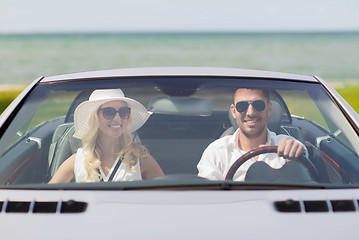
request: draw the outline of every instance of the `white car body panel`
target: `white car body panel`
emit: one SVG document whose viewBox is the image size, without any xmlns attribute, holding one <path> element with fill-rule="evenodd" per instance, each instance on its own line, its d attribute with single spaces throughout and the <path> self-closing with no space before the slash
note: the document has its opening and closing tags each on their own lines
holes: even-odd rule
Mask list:
<svg viewBox="0 0 359 240">
<path fill-rule="evenodd" d="M 85 72 L 73 73 L 46 77 L 40 82 L 47 82 L 63 80 L 70 79 L 84 79 L 104 77 L 128 77 L 161 76 L 214 76 L 221 77 L 219 76 L 234 77 L 245 77 L 249 78 L 254 77 L 275 78 L 282 79 L 299 79 L 302 81 L 308 81 L 315 82 L 317 81 L 314 77 L 310 76 L 290 73 L 286 73 L 266 71 L 245 69 L 230 68 L 198 67 L 153 67 L 151 68 L 134 68 L 122 69 L 106 70 Z"/>
<path fill-rule="evenodd" d="M 88 202 L 88 207 L 85 213 L 69 214 L 4 213 L 0 213 L 1 221 L 1 234 L 9 239 L 22 239 L 29 235 L 33 239 L 82 239 L 91 235 L 91 239 L 105 238 L 138 239 L 230 239 L 236 236 L 241 239 L 260 239 L 265 237 L 269 239 L 316 239 L 324 237 L 328 239 L 357 239 L 355 231 L 359 217 L 359 212 L 291 213 L 281 213 L 275 210 L 272 202 L 290 199 L 309 200 L 326 200 L 359 199 L 359 190 L 326 190 L 312 191 L 300 190 L 266 191 L 125 191 L 113 191 L 25 191 L 3 190 L 0 195 L 2 199 L 26 201 L 52 201 L 73 199 Z"/>
</svg>

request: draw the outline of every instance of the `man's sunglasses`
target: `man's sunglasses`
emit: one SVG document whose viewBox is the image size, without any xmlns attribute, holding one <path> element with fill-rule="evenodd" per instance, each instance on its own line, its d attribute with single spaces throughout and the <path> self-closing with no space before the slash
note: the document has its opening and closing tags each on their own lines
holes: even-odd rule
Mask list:
<svg viewBox="0 0 359 240">
<path fill-rule="evenodd" d="M 102 114 L 105 119 L 110 120 L 114 118 L 116 114 L 117 113 L 118 113 L 121 119 L 128 119 L 130 117 L 131 109 L 132 108 L 126 107 L 121 107 L 118 111 L 115 109 L 111 107 L 107 107 L 105 108 L 100 108 L 99 111 L 102 111 Z"/>
<path fill-rule="evenodd" d="M 236 108 L 239 113 L 242 113 L 248 109 L 249 105 L 252 105 L 253 107 L 256 111 L 262 111 L 264 110 L 266 105 L 264 101 L 262 100 L 257 100 L 253 101 L 241 101 L 236 104 Z"/>
</svg>

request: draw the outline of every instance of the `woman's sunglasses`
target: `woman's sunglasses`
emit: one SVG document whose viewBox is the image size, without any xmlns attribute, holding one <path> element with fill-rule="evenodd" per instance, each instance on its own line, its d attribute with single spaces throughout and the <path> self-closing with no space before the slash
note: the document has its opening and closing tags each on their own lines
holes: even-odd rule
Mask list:
<svg viewBox="0 0 359 240">
<path fill-rule="evenodd" d="M 116 114 L 117 113 L 118 113 L 121 119 L 128 119 L 130 117 L 131 109 L 132 108 L 126 107 L 121 107 L 118 111 L 115 109 L 111 107 L 107 107 L 105 108 L 100 108 L 99 111 L 102 111 L 102 114 L 105 119 L 110 120 L 114 118 Z"/>
<path fill-rule="evenodd" d="M 250 104 L 251 105 L 252 105 L 255 110 L 258 111 L 262 111 L 264 110 L 266 105 L 264 101 L 262 100 L 256 100 L 254 101 L 241 101 L 236 104 L 236 108 L 239 113 L 241 113 L 247 110 Z"/>
</svg>

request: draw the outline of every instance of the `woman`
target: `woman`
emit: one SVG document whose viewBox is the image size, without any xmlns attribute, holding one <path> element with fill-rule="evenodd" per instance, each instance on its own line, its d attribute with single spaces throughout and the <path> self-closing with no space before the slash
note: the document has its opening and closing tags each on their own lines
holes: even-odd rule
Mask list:
<svg viewBox="0 0 359 240">
<path fill-rule="evenodd" d="M 49 183 L 70 182 L 73 178 L 77 182 L 118 181 L 128 181 L 146 179 L 150 179 L 158 176 L 162 176 L 163 172 L 158 164 L 145 147 L 133 142 L 131 134 L 142 126 L 149 119 L 150 114 L 142 104 L 132 99 L 125 97 L 121 89 L 109 89 L 105 90 L 96 90 L 90 95 L 89 100 L 82 103 L 76 108 L 74 115 L 75 132 L 74 137 L 82 139 L 83 144 L 83 148 L 78 149 L 77 153 L 73 155 L 63 162 Z"/>
</svg>

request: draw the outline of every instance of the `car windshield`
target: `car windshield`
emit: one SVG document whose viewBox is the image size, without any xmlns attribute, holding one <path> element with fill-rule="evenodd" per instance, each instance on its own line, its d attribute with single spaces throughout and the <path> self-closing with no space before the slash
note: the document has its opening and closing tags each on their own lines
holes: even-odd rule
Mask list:
<svg viewBox="0 0 359 240">
<path fill-rule="evenodd" d="M 127 98 L 134 99 L 146 107 L 151 114 L 143 126 L 131 133 L 133 141 L 147 149 L 165 175 L 151 179 L 90 183 L 79 182 L 74 179 L 65 185 L 77 188 L 92 186 L 98 188 L 130 186 L 134 188 L 179 186 L 184 187 L 195 186 L 200 189 L 214 185 L 228 184 L 234 186 L 274 186 L 278 189 L 282 186 L 331 187 L 355 187 L 359 180 L 358 136 L 343 112 L 319 83 L 274 79 L 256 79 L 216 77 L 187 77 L 148 77 L 58 81 L 40 83 L 33 88 L 9 117 L 1 129 L 0 154 L 0 184 L 5 187 L 35 187 L 57 187 L 48 183 L 64 161 L 84 147 L 81 139 L 74 137 L 74 112 L 78 105 L 88 100 L 91 93 L 97 89 L 121 89 Z M 247 174 L 251 169 L 251 177 L 244 176 L 242 180 L 235 180 L 236 172 L 246 161 L 260 162 L 256 156 L 251 156 L 233 170 L 232 176 L 227 176 L 228 165 L 223 176 L 216 179 L 199 176 L 198 165 L 208 146 L 215 141 L 226 139 L 227 142 L 235 142 L 234 146 L 238 147 L 238 140 L 233 140 L 238 127 L 231 111 L 231 105 L 234 104 L 233 94 L 237 88 L 254 89 L 265 89 L 269 94 L 271 113 L 268 118 L 267 127 L 272 134 L 290 136 L 305 146 L 306 151 L 305 160 L 286 160 L 286 164 L 290 162 L 297 162 L 294 168 L 280 166 L 258 167 L 248 165 Z M 240 158 L 212 150 L 217 159 L 212 162 L 219 168 L 224 168 L 223 164 L 234 165 L 233 159 Z M 276 154 L 274 149 L 266 149 L 264 153 L 257 152 L 261 155 Z M 243 107 L 259 108 L 253 101 Z M 131 114 L 136 110 L 132 107 Z"/>
</svg>

